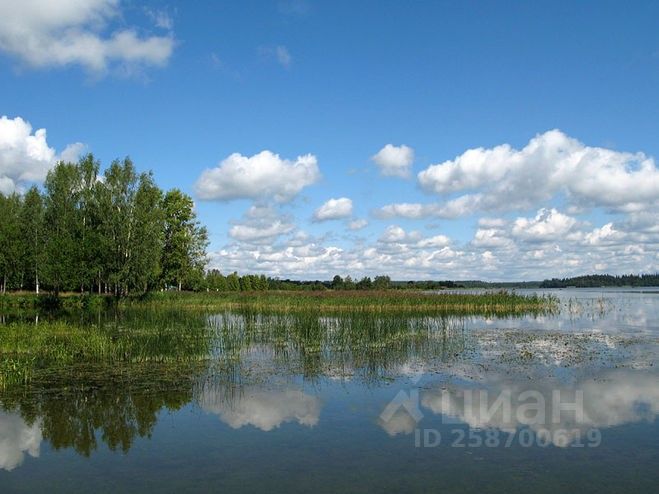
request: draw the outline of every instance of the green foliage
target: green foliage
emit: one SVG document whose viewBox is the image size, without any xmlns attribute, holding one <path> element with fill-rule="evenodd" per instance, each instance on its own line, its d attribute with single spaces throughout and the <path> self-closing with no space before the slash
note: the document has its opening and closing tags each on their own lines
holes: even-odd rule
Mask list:
<svg viewBox="0 0 659 494">
<path fill-rule="evenodd" d="M 45 226 L 43 198 L 36 187 L 31 187 L 25 195 L 22 208 L 20 222 L 21 232 L 20 237 L 24 278 L 23 288 L 34 289 L 39 293 L 40 278 L 45 258 L 44 242 L 45 240 Z"/>
<path fill-rule="evenodd" d="M 205 286 L 204 274 L 207 232 L 197 221 L 191 198 L 176 189 L 163 195 L 150 173 L 139 174 L 129 158 L 113 162 L 104 173 L 103 180 L 99 178 L 100 164 L 90 153 L 77 163 L 59 163 L 49 172 L 45 182 L 43 196 L 35 186 L 22 197 L 17 194 L 0 197 L 0 290 L 38 290 L 42 287 L 55 293 L 70 291 L 106 293 L 125 295 L 135 292 L 142 293 L 172 284 L 180 288 L 202 290 Z"/>
<path fill-rule="evenodd" d="M 364 277 L 357 283 L 356 288 L 360 290 L 367 290 L 372 289 L 373 285 L 372 281 L 370 277 Z"/>
<path fill-rule="evenodd" d="M 543 288 L 590 287 L 599 287 L 612 286 L 621 287 L 625 286 L 642 287 L 654 287 L 659 286 L 659 274 L 643 274 L 641 275 L 624 275 L 620 276 L 604 275 L 592 275 L 561 279 L 555 278 L 543 281 L 540 286 Z"/>
<path fill-rule="evenodd" d="M 162 257 L 163 281 L 168 285 L 177 287 L 179 291 L 184 288 L 192 288 L 201 281 L 206 261 L 205 253 L 208 242 L 207 230 L 197 222 L 192 199 L 176 188 L 166 193 L 163 201 L 164 219 L 164 247 Z"/>
<path fill-rule="evenodd" d="M 234 272 L 227 276 L 227 290 L 230 291 L 240 291 L 240 279 L 236 272 Z"/>
<path fill-rule="evenodd" d="M 67 288 L 77 285 L 76 273 L 80 265 L 78 235 L 78 214 L 77 203 L 80 192 L 78 181 L 78 170 L 76 165 L 61 163 L 48 173 L 45 185 L 46 192 L 45 199 L 46 245 L 46 256 L 48 261 L 44 267 L 44 277 L 56 293 Z"/>
<path fill-rule="evenodd" d="M 20 234 L 21 230 L 20 225 L 21 198 L 16 194 L 5 197 L 0 194 L 0 290 L 3 294 L 7 289 L 14 287 L 20 287 L 22 280 L 21 266 L 23 262 L 24 256 L 21 250 Z"/>
<path fill-rule="evenodd" d="M 433 314 L 438 313 L 492 315 L 513 315 L 527 313 L 550 313 L 558 309 L 558 300 L 550 296 L 522 295 L 503 290 L 467 293 L 430 293 L 418 291 L 389 290 L 377 291 L 329 291 L 305 290 L 287 291 L 271 290 L 260 293 L 254 290 L 247 292 L 240 292 L 239 286 L 241 278 L 234 273 L 226 279 L 235 279 L 238 284 L 238 289 L 222 293 L 211 292 L 205 293 L 165 292 L 155 293 L 146 300 L 134 302 L 136 306 L 193 308 L 224 309 L 248 309 L 256 311 L 295 312 L 305 311 L 333 313 L 337 311 L 352 310 L 373 313 L 396 311 Z"/>
</svg>

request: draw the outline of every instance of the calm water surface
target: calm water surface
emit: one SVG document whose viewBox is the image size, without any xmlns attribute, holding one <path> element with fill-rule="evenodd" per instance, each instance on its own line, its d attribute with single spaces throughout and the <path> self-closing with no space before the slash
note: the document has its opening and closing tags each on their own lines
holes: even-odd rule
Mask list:
<svg viewBox="0 0 659 494">
<path fill-rule="evenodd" d="M 206 357 L 184 368 L 161 372 L 157 366 L 95 371 L 73 368 L 55 374 L 49 387 L 34 386 L 0 396 L 0 492 L 502 492 L 656 492 L 659 481 L 659 373 L 659 290 L 549 290 L 561 299 L 560 315 L 513 318 L 400 316 L 294 317 L 247 313 L 177 315 L 175 324 L 209 331 L 202 350 Z M 149 317 L 99 315 L 94 324 L 150 325 Z"/>
</svg>

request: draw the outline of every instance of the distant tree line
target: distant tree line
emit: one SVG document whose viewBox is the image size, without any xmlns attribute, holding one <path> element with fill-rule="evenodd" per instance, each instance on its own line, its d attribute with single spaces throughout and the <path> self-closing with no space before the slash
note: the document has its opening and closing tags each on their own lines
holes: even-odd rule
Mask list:
<svg viewBox="0 0 659 494">
<path fill-rule="evenodd" d="M 360 279 L 353 279 L 350 275 L 344 278 L 339 275 L 334 276 L 331 281 L 315 280 L 297 280 L 273 278 L 262 275 L 239 275 L 235 272 L 224 276 L 219 270 L 213 269 L 206 274 L 205 281 L 203 288 L 213 291 L 249 291 L 282 290 L 316 291 L 329 290 L 376 290 L 399 289 L 415 289 L 428 290 L 448 288 L 461 288 L 459 284 L 449 281 L 392 281 L 390 277 L 386 275 L 377 276 L 373 278 L 369 277 L 364 277 Z"/>
<path fill-rule="evenodd" d="M 235 272 L 225 276 L 218 269 L 212 269 L 206 273 L 205 280 L 203 288 L 213 291 L 264 291 L 271 288 L 271 280 L 264 275 L 246 275 L 240 276 Z"/>
<path fill-rule="evenodd" d="M 555 278 L 543 281 L 540 286 L 543 288 L 554 288 L 577 287 L 583 288 L 592 287 L 621 287 L 625 286 L 642 287 L 659 286 L 659 274 L 648 274 L 634 275 L 630 274 L 617 276 L 611 275 L 590 275 L 561 279 Z"/>
<path fill-rule="evenodd" d="M 164 192 L 156 186 L 151 173 L 138 173 L 130 159 L 116 160 L 100 176 L 100 164 L 90 153 L 75 164 L 59 162 L 48 174 L 42 190 L 32 186 L 25 194 L 0 195 L 0 288 L 3 293 L 11 289 L 91 292 L 121 295 L 171 287 L 178 289 L 194 288 L 203 283 L 208 232 L 197 221 L 192 199 L 177 189 Z"/>
</svg>

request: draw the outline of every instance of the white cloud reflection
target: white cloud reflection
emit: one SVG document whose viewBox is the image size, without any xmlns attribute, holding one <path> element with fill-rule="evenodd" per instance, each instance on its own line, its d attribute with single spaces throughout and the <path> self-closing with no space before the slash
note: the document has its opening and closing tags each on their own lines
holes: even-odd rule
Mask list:
<svg viewBox="0 0 659 494">
<path fill-rule="evenodd" d="M 287 422 L 296 422 L 301 425 L 312 427 L 318 423 L 321 407 L 321 402 L 319 398 L 293 388 L 273 389 L 245 388 L 234 393 L 229 393 L 227 388 L 217 386 L 206 386 L 203 390 L 199 399 L 199 404 L 204 411 L 218 415 L 221 421 L 235 429 L 250 425 L 264 431 L 270 431 Z"/>
<path fill-rule="evenodd" d="M 42 435 L 40 423 L 36 422 L 31 425 L 27 424 L 22 417 L 15 413 L 9 413 L 0 411 L 0 469 L 10 471 L 22 464 L 26 453 L 33 457 L 38 457 L 40 453 L 40 446 L 42 439 Z"/>
</svg>

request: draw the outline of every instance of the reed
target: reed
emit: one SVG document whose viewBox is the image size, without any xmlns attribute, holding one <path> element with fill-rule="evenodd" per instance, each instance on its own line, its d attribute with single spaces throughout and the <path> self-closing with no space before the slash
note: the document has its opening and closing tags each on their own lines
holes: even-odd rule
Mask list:
<svg viewBox="0 0 659 494">
<path fill-rule="evenodd" d="M 361 311 L 373 313 L 395 312 L 416 313 L 422 312 L 485 315 L 508 315 L 532 313 L 546 313 L 558 310 L 558 300 L 552 296 L 522 295 L 507 290 L 465 293 L 451 292 L 421 292 L 409 290 L 384 290 L 382 291 L 336 291 L 314 292 L 284 291 L 252 292 L 220 292 L 198 293 L 169 292 L 153 293 L 146 298 L 136 299 L 127 299 L 122 302 L 127 305 L 156 307 L 161 306 L 214 309 L 248 309 L 258 311 L 296 312 Z"/>
<path fill-rule="evenodd" d="M 512 292 L 428 293 L 405 291 L 346 292 L 160 293 L 144 298 L 125 299 L 113 308 L 63 309 L 42 312 L 29 307 L 4 316 L 0 329 L 0 389 L 32 382 L 36 377 L 53 375 L 63 369 L 86 364 L 125 367 L 152 363 L 177 365 L 182 363 L 203 362 L 210 371 L 223 373 L 231 380 L 250 373 L 263 364 L 253 360 L 253 349 L 268 353 L 272 365 L 315 379 L 327 375 L 358 375 L 367 379 L 377 379 L 414 359 L 444 358 L 460 352 L 465 342 L 458 329 L 464 326 L 463 318 L 473 316 L 520 317 L 527 314 L 543 314 L 553 311 L 558 304 L 551 298 L 519 295 Z"/>
</svg>

